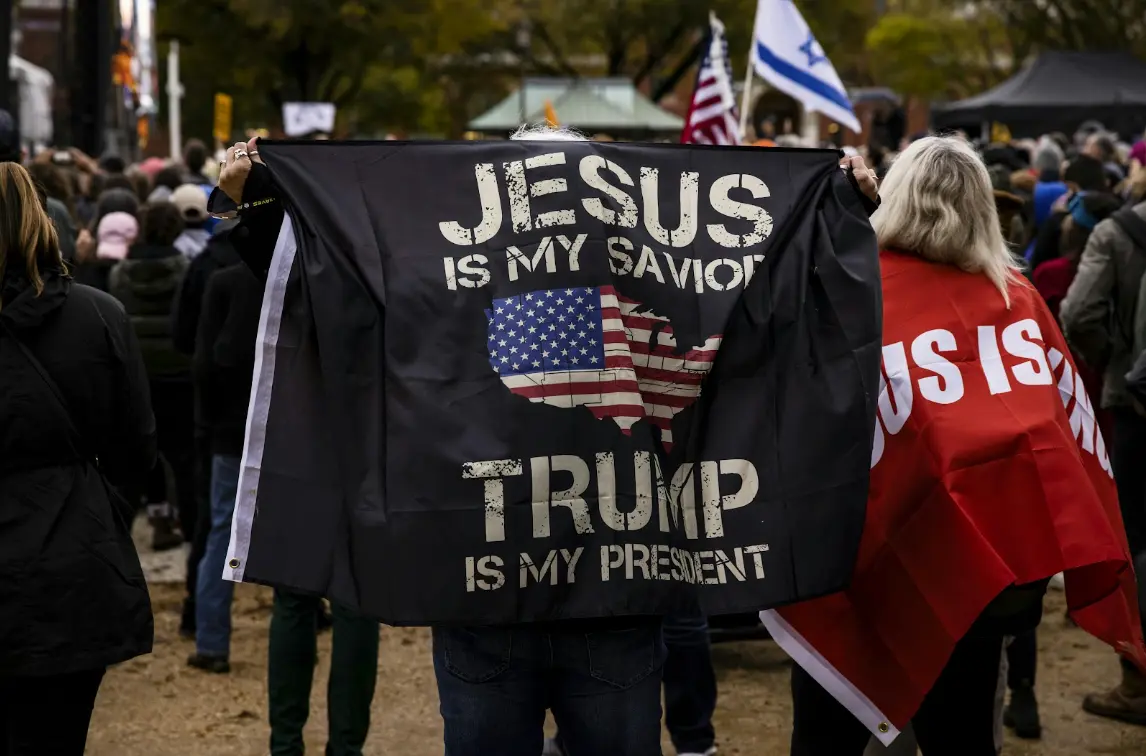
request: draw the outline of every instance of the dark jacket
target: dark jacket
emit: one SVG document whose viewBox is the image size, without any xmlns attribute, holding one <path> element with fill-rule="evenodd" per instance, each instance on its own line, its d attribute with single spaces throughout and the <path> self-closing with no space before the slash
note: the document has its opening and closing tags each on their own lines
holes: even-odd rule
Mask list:
<svg viewBox="0 0 1146 756">
<path fill-rule="evenodd" d="M 247 413 L 255 360 L 255 345 L 260 319 L 263 285 L 245 265 L 235 265 L 217 272 L 211 277 L 203 303 L 194 358 L 194 373 L 196 396 L 202 425 L 208 430 L 213 454 L 240 456 L 243 450 Z"/>
<path fill-rule="evenodd" d="M 72 274 L 76 283 L 91 287 L 104 292 L 108 291 L 110 270 L 121 261 L 113 259 L 96 258 L 86 260 L 76 264 L 72 270 Z"/>
<path fill-rule="evenodd" d="M 174 347 L 171 314 L 189 264 L 186 258 L 174 246 L 153 246 L 137 244 L 130 249 L 127 257 L 113 268 L 108 279 L 109 292 L 122 303 L 130 318 L 140 345 L 148 373 L 152 378 L 186 376 L 190 374 L 190 359 Z"/>
<path fill-rule="evenodd" d="M 1110 218 L 1099 223 L 1091 235 L 1080 260 L 1077 273 L 1061 306 L 1060 313 L 1064 333 L 1073 348 L 1092 366 L 1106 365 L 1102 402 L 1104 408 L 1131 407 L 1130 396 L 1126 390 L 1126 376 L 1139 355 L 1134 349 L 1135 322 L 1140 285 L 1146 272 L 1146 250 L 1140 250 L 1117 220 Z M 1146 201 L 1133 208 L 1136 214 L 1146 221 Z"/>
<path fill-rule="evenodd" d="M 46 212 L 56 228 L 60 247 L 61 256 L 67 261 L 72 262 L 76 255 L 76 245 L 77 231 L 65 204 L 55 198 L 47 198 L 46 207 Z"/>
<path fill-rule="evenodd" d="M 1043 264 L 1059 258 L 1062 232 L 1062 224 L 1067 212 L 1060 210 L 1051 212 L 1047 219 L 1038 227 L 1035 238 L 1032 242 L 1033 250 L 1029 260 L 1031 272 Z"/>
<path fill-rule="evenodd" d="M 191 261 L 179 292 L 173 314 L 173 332 L 175 348 L 187 355 L 195 354 L 195 343 L 203 301 L 210 278 L 216 271 L 240 263 L 240 259 L 230 240 L 230 226 L 221 226 L 210 239 L 205 249 Z"/>
<path fill-rule="evenodd" d="M 110 296 L 72 282 L 57 270 L 45 275 L 45 290 L 38 298 L 28 283 L 10 277 L 3 288 L 0 320 L 0 405 L 0 675 L 56 675 L 105 667 L 151 651 L 153 631 L 149 594 L 130 535 L 130 509 L 109 484 L 126 484 L 155 465 L 156 435 L 143 364 L 131 325 L 121 305 Z M 17 337 L 38 359 L 58 388 L 69 410 L 64 410 L 51 389 L 12 339 Z M 80 438 L 73 436 L 66 419 L 69 415 Z"/>
</svg>

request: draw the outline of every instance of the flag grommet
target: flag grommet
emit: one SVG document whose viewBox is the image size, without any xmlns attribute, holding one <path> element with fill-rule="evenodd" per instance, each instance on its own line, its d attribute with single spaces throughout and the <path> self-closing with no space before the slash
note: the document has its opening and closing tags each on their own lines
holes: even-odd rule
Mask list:
<svg viewBox="0 0 1146 756">
<path fill-rule="evenodd" d="M 233 558 L 228 562 L 228 566 L 233 569 L 239 568 L 240 564 L 240 560 Z"/>
<path fill-rule="evenodd" d="M 881 734 L 885 734 L 888 733 L 890 728 L 888 722 L 882 722 L 878 725 L 878 729 Z M 231 566 L 235 566 L 234 564 Z"/>
</svg>

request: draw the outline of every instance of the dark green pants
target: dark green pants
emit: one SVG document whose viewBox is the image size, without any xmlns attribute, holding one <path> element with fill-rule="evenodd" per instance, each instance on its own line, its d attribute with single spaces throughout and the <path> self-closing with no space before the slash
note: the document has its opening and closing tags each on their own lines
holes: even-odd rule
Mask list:
<svg viewBox="0 0 1146 756">
<path fill-rule="evenodd" d="M 303 730 L 309 714 L 310 696 L 317 656 L 317 619 L 319 608 L 318 598 L 276 590 L 270 630 L 268 683 L 269 713 L 271 729 L 270 748 L 272 756 L 301 756 L 304 752 Z M 332 658 L 328 689 L 329 738 L 325 756 L 360 756 L 369 729 L 370 711 L 376 681 L 379 638 L 378 622 L 362 618 L 336 604 L 332 606 L 333 622 Z"/>
</svg>

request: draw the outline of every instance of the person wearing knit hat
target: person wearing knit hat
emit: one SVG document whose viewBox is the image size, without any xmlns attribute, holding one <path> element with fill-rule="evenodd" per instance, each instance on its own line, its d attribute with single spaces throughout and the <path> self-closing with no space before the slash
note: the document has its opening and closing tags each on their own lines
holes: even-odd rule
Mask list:
<svg viewBox="0 0 1146 756">
<path fill-rule="evenodd" d="M 172 194 L 170 200 L 179 210 L 184 222 L 184 230 L 173 244 L 188 260 L 193 259 L 205 249 L 211 235 L 207 227 L 209 216 L 207 204 L 207 196 L 200 186 L 193 184 L 182 184 Z"/>
</svg>

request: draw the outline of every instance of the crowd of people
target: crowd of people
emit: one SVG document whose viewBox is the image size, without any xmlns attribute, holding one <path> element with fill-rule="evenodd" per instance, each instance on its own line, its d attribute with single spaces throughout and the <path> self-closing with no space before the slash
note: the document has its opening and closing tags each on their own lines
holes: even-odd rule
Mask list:
<svg viewBox="0 0 1146 756">
<path fill-rule="evenodd" d="M 220 163 L 200 141 L 188 142 L 180 161 L 149 159 L 131 166 L 115 154 L 94 159 L 73 149 L 22 156 L 0 123 L 0 333 L 20 349 L 0 348 L 0 624 L 0 754 L 81 754 L 95 697 L 106 667 L 151 650 L 152 620 L 147 589 L 131 539 L 131 520 L 145 512 L 156 551 L 190 544 L 180 632 L 196 644 L 187 664 L 206 673 L 229 673 L 232 583 L 222 580 L 239 477 L 266 265 L 283 212 L 273 187 L 254 140 L 231 147 Z M 1124 144 L 1095 124 L 1074 135 L 978 146 L 981 163 L 959 162 L 965 140 L 922 138 L 900 146 L 904 157 L 875 147 L 847 159 L 878 230 L 892 223 L 933 223 L 925 203 L 899 202 L 889 211 L 876 179 L 911 171 L 922 153 L 946 156 L 963 195 L 930 197 L 956 214 L 966 214 L 980 190 L 993 196 L 1005 248 L 982 242 L 998 270 L 1022 270 L 1062 324 L 1106 434 L 1131 554 L 1146 554 L 1146 474 L 1137 462 L 1146 451 L 1146 259 L 1146 141 Z M 716 753 L 716 686 L 703 616 L 589 621 L 586 626 L 513 630 L 515 676 L 495 695 L 485 683 L 499 646 L 498 628 L 435 628 L 434 653 L 448 754 L 659 754 L 662 683 L 667 727 L 679 756 Z M 327 610 L 319 599 L 276 589 L 269 633 L 268 696 L 272 755 L 302 754 L 319 631 L 334 627 L 329 706 L 330 756 L 362 754 L 376 681 L 379 625 L 337 604 Z M 1015 634 L 1007 647 L 1009 700 L 1005 720 L 1020 737 L 1038 738 L 1041 730 L 1034 690 L 1037 647 L 1033 625 Z M 1083 707 L 1095 714 L 1146 726 L 1146 677 L 1129 659 L 1123 659 L 1123 678 L 1111 691 L 1086 697 Z M 982 727 L 950 712 L 930 723 L 926 754 L 944 753 L 941 736 Z M 236 220 L 215 220 L 207 207 L 217 179 L 220 192 L 251 209 Z M 587 635 L 617 672 L 613 682 L 580 667 Z M 931 264 L 984 272 L 975 260 L 909 249 Z M 818 754 L 809 728 L 824 726 L 812 718 L 795 728 L 792 753 Z M 552 707 L 562 732 L 543 744 L 540 712 Z M 799 679 L 792 692 L 805 705 L 823 695 L 811 680 Z M 56 726 L 36 727 L 35 707 L 52 708 Z M 1010 278 L 984 285 L 1014 291 L 1027 285 Z M 578 138 L 543 130 L 520 138 Z M 548 692 L 534 700 L 525 694 L 539 684 Z M 562 647 L 568 658 L 542 662 Z"/>
</svg>

